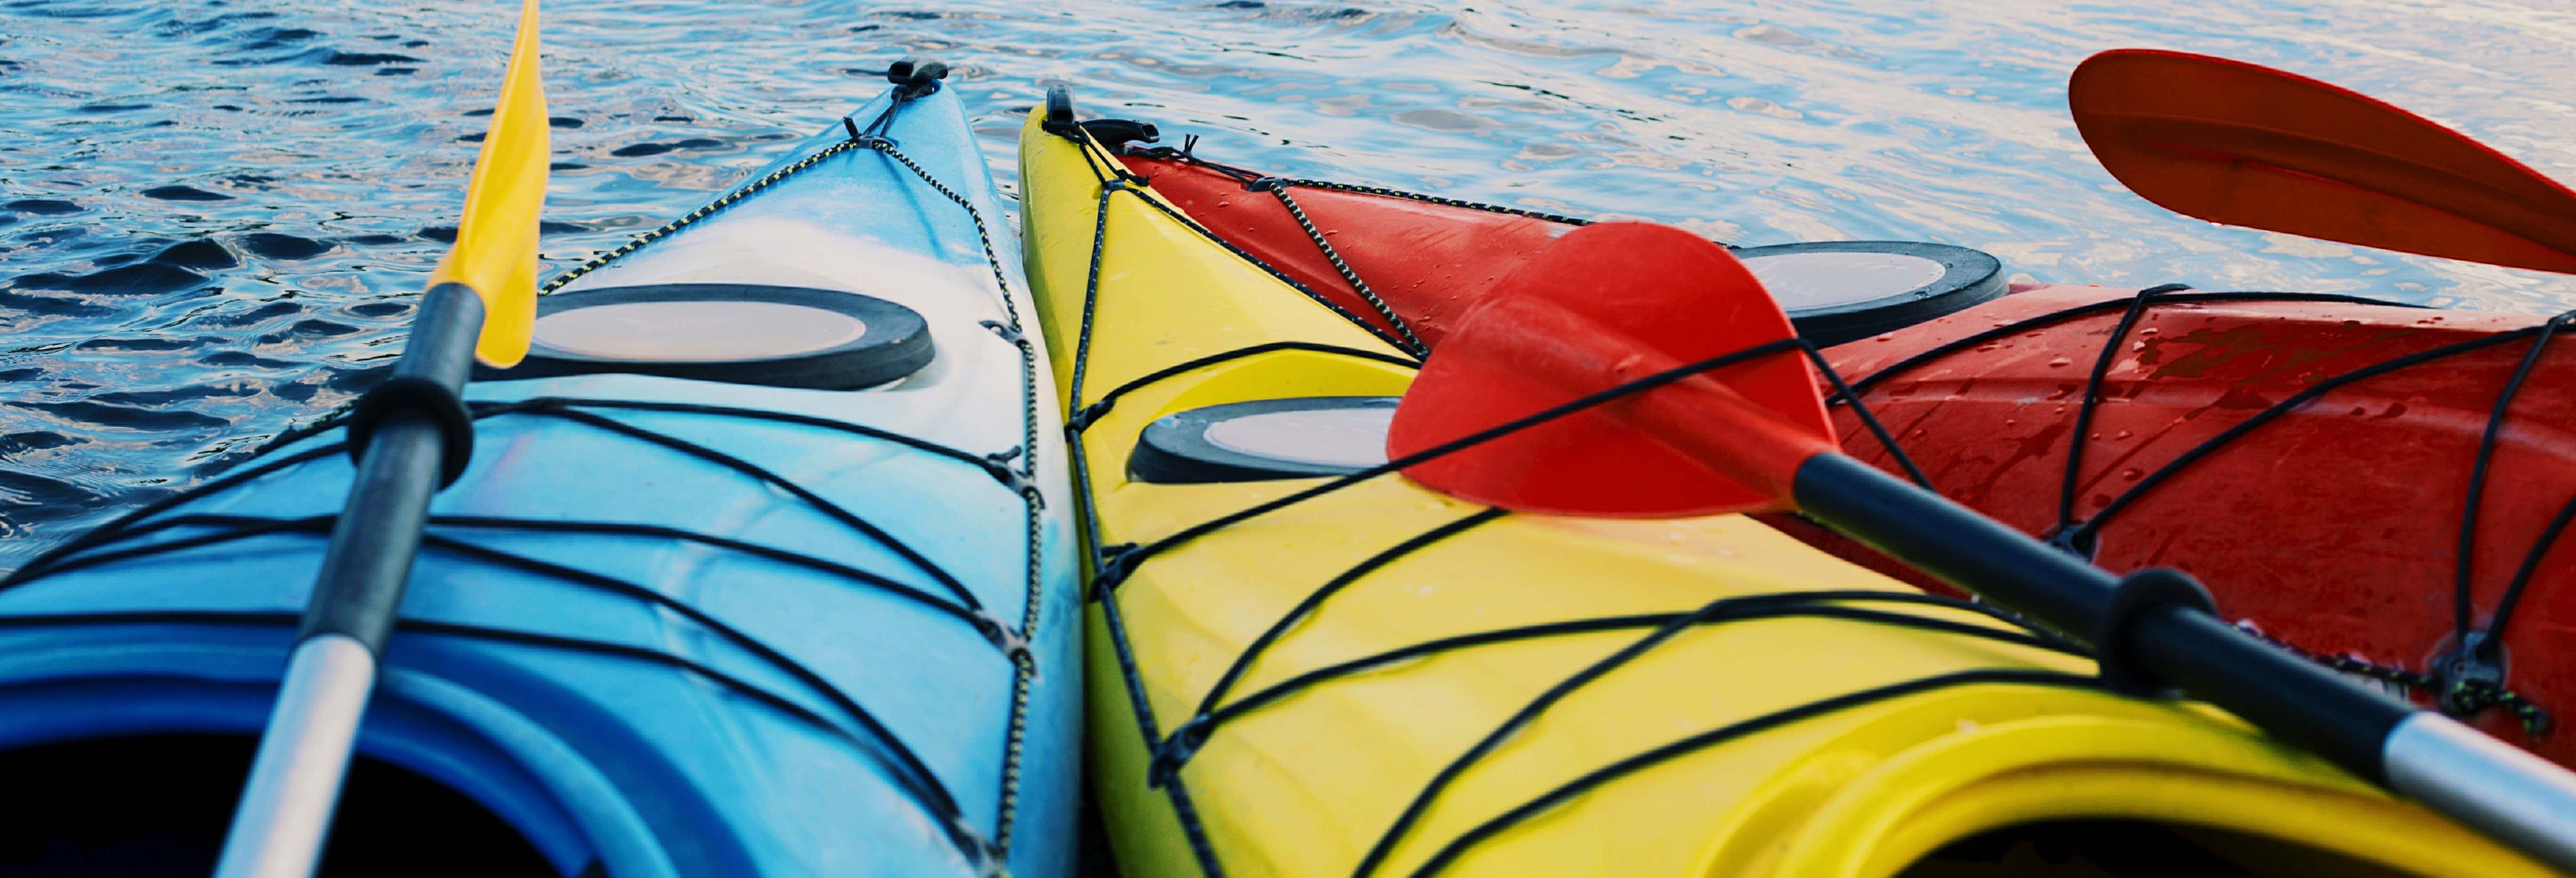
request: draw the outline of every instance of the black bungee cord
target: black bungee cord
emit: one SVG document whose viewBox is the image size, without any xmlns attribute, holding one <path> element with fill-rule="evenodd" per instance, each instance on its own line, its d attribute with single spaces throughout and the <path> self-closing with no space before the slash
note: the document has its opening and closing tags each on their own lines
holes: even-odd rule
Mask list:
<svg viewBox="0 0 2576 878">
<path fill-rule="evenodd" d="M 1716 369 L 1793 351 L 1808 357 L 1841 396 L 1858 398 L 1810 342 L 1792 337 L 1685 365 L 1608 388 L 1551 408 L 1194 525 L 1144 544 L 1104 545 L 1094 503 L 1082 503 L 1082 538 L 1095 567 L 1088 595 L 1100 604 L 1128 698 L 1149 758 L 1148 783 L 1164 792 L 1203 875 L 1225 873 L 1179 770 L 1223 722 L 1320 682 L 1395 661 L 1450 650 L 1547 636 L 1649 627 L 1657 632 L 1609 665 L 1578 672 L 1524 711 L 1522 724 L 1575 688 L 1692 626 L 1727 620 L 1727 611 L 1752 604 L 1782 605 L 1742 617 L 1813 616 L 1875 622 L 2013 643 L 2081 655 L 2083 650 L 1985 604 L 1937 596 L 1896 592 L 1784 593 L 1717 602 L 1696 612 L 1560 622 L 1447 638 L 1311 671 L 1230 703 L 1219 703 L 1257 654 L 1332 596 L 1379 568 L 1506 514 L 1492 507 L 1436 526 L 1371 556 L 1311 593 L 1237 657 L 1191 718 L 1165 736 L 1150 704 L 1114 588 L 1153 556 L 1244 521 L 1547 422 Z M 1085 432 L 1119 395 L 1210 365 L 1254 355 L 1293 350 L 1389 362 L 1394 358 L 1331 346 L 1281 342 L 1224 352 L 1157 370 L 1086 404 L 1083 394 L 1099 292 L 1109 202 L 1123 191 L 1332 308 L 1332 304 L 1141 191 L 1151 183 L 1117 166 L 1102 167 L 1095 140 L 1079 125 L 1067 124 L 1046 129 L 1078 144 L 1100 187 L 1070 387 L 1067 431 L 1079 493 L 1089 498 L 1093 488 L 1084 447 Z M 2099 687 L 2097 678 L 2061 672 L 1997 668 L 1938 675 L 1820 700 L 1721 728 L 1662 748 L 1695 748 L 1802 718 L 1945 686 L 1998 683 Z M 1883 600 L 1963 611 L 2012 626 L 2004 628 L 1839 606 L 1834 601 Z M 1649 753 L 1611 764 L 1571 783 L 1594 784 L 1665 758 Z M 1334 311 L 1403 351 L 1405 345 L 1355 315 L 1334 306 Z M 1419 874 L 1428 874 L 1474 840 L 1463 835 Z M 1872 431 L 1887 442 L 1887 431 L 1862 407 L 1855 407 Z M 1514 823 L 1544 807 L 1525 806 L 1496 820 Z M 1416 802 L 1424 807 L 1442 784 L 1437 777 Z M 1380 845 L 1391 845 L 1408 824 L 1400 819 Z M 1487 740 L 1497 743 L 1518 725 L 1508 723 Z M 1381 858 L 1364 859 L 1357 874 L 1367 874 Z M 1485 836 L 1501 828 L 1488 823 Z"/>
</svg>

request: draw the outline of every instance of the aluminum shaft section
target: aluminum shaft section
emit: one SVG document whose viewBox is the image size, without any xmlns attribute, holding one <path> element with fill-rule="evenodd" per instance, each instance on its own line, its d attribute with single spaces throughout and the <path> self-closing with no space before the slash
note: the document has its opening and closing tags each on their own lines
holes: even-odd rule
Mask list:
<svg viewBox="0 0 2576 878">
<path fill-rule="evenodd" d="M 335 625 L 300 639 L 293 652 L 219 861 L 217 878 L 305 878 L 317 862 L 375 675 L 375 646 L 346 629 L 359 626 Z M 416 414 L 401 411 L 385 420 L 341 515 L 306 624 L 348 617 L 350 600 L 333 597 L 352 588 L 334 586 L 330 572 L 353 570 L 380 576 L 406 577 L 416 551 L 438 469 L 441 443 L 437 426 Z M 399 598 L 402 579 L 396 578 L 389 596 L 383 587 L 367 589 L 387 611 Z"/>
<path fill-rule="evenodd" d="M 386 380 L 361 398 L 349 419 L 349 449 L 358 456 L 355 476 L 326 549 L 280 692 L 219 862 L 218 878 L 305 878 L 315 866 L 374 677 L 375 658 L 392 631 L 436 490 L 460 474 L 471 454 L 472 422 L 457 394 L 468 378 L 483 311 L 476 293 L 460 284 L 442 284 L 425 292 L 410 344 Z M 299 685 L 303 675 L 319 675 L 329 684 Z M 327 669 L 313 664 L 327 654 Z"/>
<path fill-rule="evenodd" d="M 2422 712 L 2399 724 L 2387 738 L 2382 758 L 2390 787 L 2572 874 L 2576 874 L 2576 774 L 2437 713 Z"/>
<path fill-rule="evenodd" d="M 2119 650 L 2155 680 L 2224 708 L 2272 733 L 2561 869 L 2576 875 L 2576 775 L 2457 722 L 2369 692 L 2310 662 L 2246 636 L 2199 608 L 2169 604 L 2149 607 L 2122 621 L 2111 608 L 2121 580 L 1878 470 L 1838 454 L 1819 454 L 1800 467 L 1796 497 L 1806 514 L 1916 566 L 2105 650 Z"/>
<path fill-rule="evenodd" d="M 324 635 L 304 640 L 291 655 L 276 706 L 256 756 L 252 773 L 214 873 L 217 878 L 300 878 L 311 873 L 318 860 L 356 736 L 375 679 L 376 657 L 362 643 L 344 635 Z"/>
</svg>

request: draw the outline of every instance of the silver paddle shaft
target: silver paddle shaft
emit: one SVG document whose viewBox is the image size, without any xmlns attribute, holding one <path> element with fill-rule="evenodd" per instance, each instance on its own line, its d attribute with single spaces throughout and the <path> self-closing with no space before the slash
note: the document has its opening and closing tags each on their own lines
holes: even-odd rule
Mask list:
<svg viewBox="0 0 2576 878">
<path fill-rule="evenodd" d="M 376 675 L 376 657 L 361 643 L 347 635 L 323 634 L 304 640 L 291 655 L 279 695 L 214 874 L 216 878 L 305 878 L 315 869 Z"/>
<path fill-rule="evenodd" d="M 215 874 L 219 878 L 307 878 L 317 862 L 375 677 L 379 652 L 391 636 L 436 490 L 460 476 L 471 453 L 472 416 L 456 395 L 468 378 L 483 311 L 478 295 L 462 284 L 444 283 L 425 292 L 409 344 L 387 379 L 363 396 L 347 420 L 347 446 L 358 458 L 349 492 L 332 530 L 284 678 Z"/>
<path fill-rule="evenodd" d="M 2389 786 L 2570 874 L 2576 874 L 2576 776 L 2559 766 L 2439 714 L 2421 711 L 2398 725 L 2386 738 L 2382 759 Z"/>
</svg>

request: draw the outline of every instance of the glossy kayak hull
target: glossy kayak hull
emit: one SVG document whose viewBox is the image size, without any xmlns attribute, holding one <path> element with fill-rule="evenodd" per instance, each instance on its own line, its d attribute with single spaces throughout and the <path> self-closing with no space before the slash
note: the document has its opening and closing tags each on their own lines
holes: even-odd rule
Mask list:
<svg viewBox="0 0 2576 878">
<path fill-rule="evenodd" d="M 1249 187 L 1244 173 L 1229 173 L 1204 163 L 1136 154 L 1120 156 L 1124 168 L 1155 181 L 1156 190 L 1214 234 L 1290 280 L 1323 297 L 1398 345 L 1406 345 L 1408 333 L 1424 347 L 1436 346 L 1475 296 L 1469 292 L 1489 289 L 1547 243 L 1575 227 L 1572 219 L 1539 213 L 1470 208 L 1436 198 L 1303 181 L 1289 190 L 1296 212 L 1269 190 Z M 1316 246 L 1314 234 L 1326 238 L 1343 264 L 1337 266 Z M 1369 287 L 1366 295 L 1349 278 L 1358 277 Z"/>
<path fill-rule="evenodd" d="M 2175 291 L 2151 302 L 2122 330 L 2137 293 L 2093 287 L 2041 286 L 1932 322 L 1830 350 L 1829 357 L 1941 493 L 2035 535 L 2058 535 L 2115 572 L 2159 565 L 2187 570 L 2211 586 L 2223 613 L 2275 639 L 2430 702 L 2447 688 L 2435 673 L 2458 641 L 2457 625 L 2492 634 L 2508 592 L 2520 592 L 2502 635 L 2502 689 L 2473 704 L 2479 726 L 2564 764 L 2576 762 L 2576 742 L 2548 731 L 2542 712 L 2576 703 L 2576 565 L 2557 537 L 2576 489 L 2576 402 L 2559 390 L 2576 381 L 2576 357 L 2558 340 L 2533 349 L 2543 318 L 2268 295 Z M 1844 405 L 1836 418 L 1851 453 L 1894 471 L 1896 461 Z M 2463 568 L 2462 525 L 2485 437 L 2495 431 Z M 1808 526 L 1793 531 L 1858 558 L 1868 552 Z M 2498 418 L 2500 393 L 2528 363 L 2528 372 Z M 2070 488 L 2068 456 L 2080 448 Z"/>
<path fill-rule="evenodd" d="M 1866 399 L 1941 493 L 2038 536 L 2072 533 L 2114 572 L 2159 565 L 2183 568 L 2213 588 L 2223 612 L 2303 652 L 2430 704 L 2444 700 L 2486 730 L 2565 764 L 2576 764 L 2576 739 L 2548 733 L 2550 711 L 2576 703 L 2576 603 L 2564 597 L 2576 574 L 2556 537 L 2576 492 L 2576 408 L 2559 392 L 2576 357 L 2562 352 L 2537 358 L 2504 419 L 2493 417 L 2497 397 L 2529 351 L 2540 317 L 2419 309 L 2343 296 L 2251 293 L 2217 301 L 2192 291 L 2146 311 L 2110 354 L 2071 491 L 2066 464 L 2087 383 L 2132 292 L 2032 285 L 2018 294 L 1826 350 L 1847 380 L 1873 376 Z M 1289 186 L 1295 214 L 1255 175 L 1166 154 L 1131 151 L 1120 160 L 1220 239 L 1394 339 L 1407 332 L 1434 349 L 1460 311 L 1573 221 L 1313 180 Z M 2152 475 L 2198 446 L 2333 377 L 2452 344 L 2478 347 L 2350 384 L 2187 462 L 2168 477 Z M 1929 588 L 1933 581 L 1792 515 L 1764 519 L 1814 543 Z M 2508 591 L 2524 595 L 2484 669 L 2449 670 L 2463 631 L 2491 635 Z M 1892 471 L 1903 469 L 1847 406 L 1837 415 L 1847 449 Z M 2492 421 L 2498 436 L 2462 567 L 2463 522 L 2483 435 Z M 1928 352 L 1938 355 L 1879 377 L 1879 370 Z M 1934 350 L 1974 334 L 1995 334 L 1955 350 Z M 2080 306 L 2086 313 L 2044 321 L 2043 315 Z"/>
<path fill-rule="evenodd" d="M 710 283 L 798 286 L 906 305 L 925 319 L 937 356 L 904 379 L 860 391 L 826 391 L 621 374 L 482 378 L 468 389 L 480 418 L 470 468 L 432 503 L 433 520 L 358 748 L 363 757 L 429 778 L 487 808 L 563 875 L 684 876 L 1065 874 L 1072 868 L 1081 680 L 1059 426 L 1012 239 L 960 105 L 944 90 L 893 107 L 882 97 L 853 118 L 879 119 L 920 174 L 880 150 L 844 148 L 583 277 L 557 296 L 631 285 Z M 0 748 L 254 733 L 264 718 L 323 544 L 315 528 L 262 526 L 262 519 L 327 524 L 351 478 L 340 431 L 326 430 L 235 467 L 231 487 L 154 512 L 121 537 L 33 564 L 0 592 Z M 784 168 L 849 138 L 837 123 L 774 165 Z"/>
<path fill-rule="evenodd" d="M 2173 845 L 2265 874 L 2543 873 L 2540 867 L 2199 706 L 2113 697 L 2089 686 L 2090 662 L 2024 638 L 1968 604 L 1932 599 L 1737 516 L 1657 521 L 1494 514 L 1395 478 L 1157 481 L 1139 477 L 1131 459 L 1154 427 L 1226 405 L 1402 394 L 1412 375 L 1395 347 L 1221 244 L 1040 111 L 1022 134 L 1029 270 L 1078 439 L 1076 481 L 1097 556 L 1090 614 L 1092 785 L 1126 875 L 1516 874 L 1731 875 L 2039 874 L 2026 836 L 2083 820 L 2190 841 Z"/>
</svg>

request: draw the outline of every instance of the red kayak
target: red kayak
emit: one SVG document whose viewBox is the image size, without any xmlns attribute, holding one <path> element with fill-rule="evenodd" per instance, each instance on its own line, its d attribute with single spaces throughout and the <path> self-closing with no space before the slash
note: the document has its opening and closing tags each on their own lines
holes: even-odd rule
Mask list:
<svg viewBox="0 0 2576 878">
<path fill-rule="evenodd" d="M 2576 701 L 2576 554 L 2553 550 L 2576 505 L 2576 376 L 2576 349 L 2542 318 L 2361 303 L 2341 296 L 2181 291 L 2139 294 L 2096 287 L 2038 286 L 1948 317 L 1826 352 L 1937 491 L 2118 572 L 2153 566 L 2179 567 L 2209 583 L 2228 616 L 2279 642 L 2477 719 L 2485 729 L 2564 763 L 2576 762 L 2576 745 L 2547 735 L 2546 710 Z M 1853 454 L 1894 472 L 1903 468 L 1844 405 L 1835 414 Z M 1888 571 L 1903 569 L 1812 525 L 1791 521 L 1790 532 Z M 2461 656 L 2461 642 L 2490 642 Z"/>
<path fill-rule="evenodd" d="M 1167 148 L 1132 150 L 1121 158 L 1132 173 L 1153 180 L 1151 187 L 1236 251 L 1376 330 L 1391 342 L 1420 354 L 1437 344 L 1467 305 L 1555 238 L 1585 222 L 1574 218 L 1383 189 L 1311 180 L 1286 180 L 1197 159 Z M 1825 345 L 1866 337 L 1995 299 L 2006 292 L 1998 261 L 1975 250 L 1916 242 L 1845 241 L 1734 248 L 1734 253 L 1774 293 L 1803 336 Z"/>
<path fill-rule="evenodd" d="M 2576 744 L 2548 734 L 2547 712 L 2576 700 L 2576 556 L 2553 550 L 2576 502 L 2576 351 L 2542 318 L 2410 307 L 2336 295 L 2022 286 L 2005 295 L 1991 258 L 1962 249 L 1878 241 L 1737 250 L 1861 397 L 1933 489 L 2119 573 L 2157 565 L 2189 571 L 2212 587 L 2226 616 L 2290 648 L 2451 711 L 2563 764 L 2576 764 Z M 1128 151 L 1127 168 L 1235 250 L 1412 350 L 1434 350 L 1464 306 L 1580 220 L 1377 189 L 1271 178 L 1161 148 Z M 1818 546 L 1920 583 L 1907 567 L 1785 514 L 1769 520 Z M 1845 403 L 1834 415 L 1850 453 L 1900 474 L 1907 469 Z"/>
</svg>

